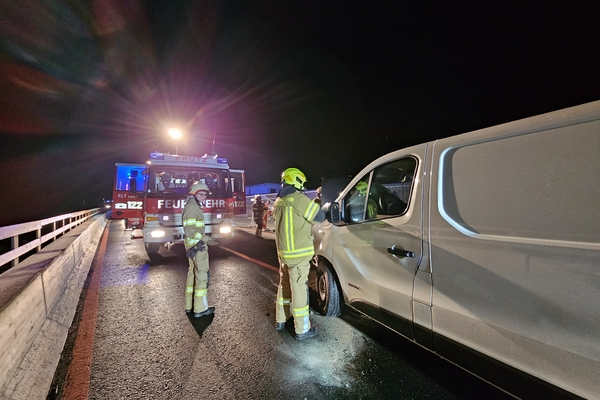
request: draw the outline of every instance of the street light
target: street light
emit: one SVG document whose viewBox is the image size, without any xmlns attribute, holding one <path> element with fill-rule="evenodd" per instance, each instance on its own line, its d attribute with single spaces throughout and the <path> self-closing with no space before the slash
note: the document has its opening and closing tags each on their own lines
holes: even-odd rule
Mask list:
<svg viewBox="0 0 600 400">
<path fill-rule="evenodd" d="M 178 151 L 177 145 L 177 141 L 182 138 L 183 134 L 183 133 L 180 129 L 176 128 L 168 128 L 167 133 L 175 140 L 176 146 L 175 154 L 177 155 Z"/>
</svg>

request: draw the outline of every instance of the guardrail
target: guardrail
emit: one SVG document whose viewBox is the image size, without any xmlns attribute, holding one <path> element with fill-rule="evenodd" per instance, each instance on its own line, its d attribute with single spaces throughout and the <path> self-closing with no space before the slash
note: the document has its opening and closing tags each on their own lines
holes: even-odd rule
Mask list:
<svg viewBox="0 0 600 400">
<path fill-rule="evenodd" d="M 0 274 L 21 262 L 27 257 L 41 250 L 46 244 L 84 222 L 101 211 L 100 207 L 87 210 L 71 213 L 61 215 L 36 221 L 2 227 L 0 227 Z"/>
<path fill-rule="evenodd" d="M 16 242 L 16 247 L 1 255 L 7 264 L 21 257 L 25 258 L 0 275 L 0 400 L 45 399 L 76 311 L 79 298 L 107 222 L 107 216 L 94 209 L 62 215 L 34 222 L 0 228 L 3 241 Z"/>
</svg>

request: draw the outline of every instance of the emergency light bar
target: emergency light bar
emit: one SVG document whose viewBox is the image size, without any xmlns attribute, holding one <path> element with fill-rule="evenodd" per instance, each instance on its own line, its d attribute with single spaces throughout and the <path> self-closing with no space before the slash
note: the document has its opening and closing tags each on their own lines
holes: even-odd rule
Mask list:
<svg viewBox="0 0 600 400">
<path fill-rule="evenodd" d="M 167 156 L 163 153 L 157 152 L 156 151 L 150 154 L 150 160 L 161 160 L 168 161 L 166 160 L 175 161 L 188 161 L 197 162 L 203 159 L 205 160 L 208 159 L 208 153 L 201 157 L 191 156 L 170 155 L 169 153 Z M 216 159 L 216 164 L 223 164 L 228 165 L 228 159 L 223 157 L 218 157 L 215 155 L 212 159 Z"/>
</svg>

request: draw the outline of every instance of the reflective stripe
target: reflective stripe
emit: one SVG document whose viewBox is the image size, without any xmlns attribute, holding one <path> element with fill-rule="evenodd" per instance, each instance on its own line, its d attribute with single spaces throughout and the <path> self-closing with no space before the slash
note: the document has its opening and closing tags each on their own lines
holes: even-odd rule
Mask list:
<svg viewBox="0 0 600 400">
<path fill-rule="evenodd" d="M 191 226 L 199 228 L 206 226 L 204 220 L 199 220 L 195 218 L 189 218 L 183 221 L 183 226 Z"/>
<path fill-rule="evenodd" d="M 186 286 L 185 294 L 186 293 L 193 293 L 194 289 L 193 286 Z"/>
<path fill-rule="evenodd" d="M 312 256 L 314 253 L 314 247 L 307 247 L 305 248 L 293 250 L 282 250 L 278 251 L 278 254 L 283 257 L 288 258 L 298 258 L 308 256 Z"/>
<path fill-rule="evenodd" d="M 291 206 L 285 208 L 284 220 L 285 232 L 287 239 L 287 244 L 288 250 L 294 250 L 295 245 L 294 241 L 294 237 L 293 214 L 293 210 Z"/>
<path fill-rule="evenodd" d="M 209 308 L 208 307 L 207 294 L 207 289 L 199 289 L 201 290 L 196 290 L 194 294 L 194 298 L 197 299 L 193 302 L 195 303 L 194 308 L 194 312 L 200 312 L 204 311 Z M 203 306 L 201 311 L 200 309 L 198 302 L 201 301 Z"/>
<path fill-rule="evenodd" d="M 185 240 L 185 244 L 187 248 L 192 247 L 198 243 L 201 239 L 203 236 L 200 232 L 196 232 L 193 237 L 186 237 Z"/>
<path fill-rule="evenodd" d="M 301 317 L 308 316 L 309 314 L 309 307 L 307 304 L 307 306 L 300 308 L 295 308 L 292 310 L 294 317 Z"/>
<path fill-rule="evenodd" d="M 311 202 L 304 215 L 304 218 L 308 220 L 308 221 L 312 221 L 315 217 L 319 210 L 319 208 L 318 204 L 313 201 L 314 202 Z"/>
<path fill-rule="evenodd" d="M 306 307 L 292 309 L 292 313 L 294 317 L 297 333 L 305 333 L 309 330 L 310 326 L 309 317 L 309 305 L 305 306 Z M 301 327 L 301 332 L 297 332 L 299 327 Z"/>
<path fill-rule="evenodd" d="M 289 298 L 283 298 L 279 297 L 277 300 L 277 304 L 285 306 L 285 305 L 289 305 L 291 303 L 291 299 Z"/>
</svg>

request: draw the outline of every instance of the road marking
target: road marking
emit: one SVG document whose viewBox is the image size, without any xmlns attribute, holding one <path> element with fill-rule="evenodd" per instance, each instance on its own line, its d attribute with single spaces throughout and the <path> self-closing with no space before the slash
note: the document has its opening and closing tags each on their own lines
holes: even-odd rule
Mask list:
<svg viewBox="0 0 600 400">
<path fill-rule="evenodd" d="M 87 399 L 89 394 L 89 389 L 94 339 L 98 308 L 101 275 L 109 231 L 109 226 L 107 226 L 104 231 L 98 252 L 92 264 L 92 275 L 87 293 L 84 302 L 80 323 L 74 345 L 73 351 L 72 360 L 68 368 L 61 399 L 65 400 L 78 399 Z"/>
<path fill-rule="evenodd" d="M 255 259 L 244 254 L 238 252 L 229 248 L 224 246 L 219 247 L 227 251 L 240 257 L 267 268 L 277 272 L 279 272 L 279 268 L 270 265 L 261 261 Z"/>
</svg>

